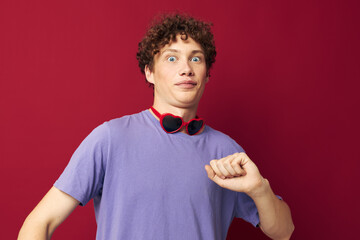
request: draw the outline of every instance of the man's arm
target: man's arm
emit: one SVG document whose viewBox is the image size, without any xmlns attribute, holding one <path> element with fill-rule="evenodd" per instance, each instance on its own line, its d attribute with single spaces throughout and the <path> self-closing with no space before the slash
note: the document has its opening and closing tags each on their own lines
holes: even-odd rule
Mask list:
<svg viewBox="0 0 360 240">
<path fill-rule="evenodd" d="M 259 185 L 257 193 L 249 196 L 253 199 L 258 210 L 260 221 L 260 227 L 263 232 L 268 236 L 273 239 L 285 240 L 290 239 L 291 235 L 294 230 L 294 225 L 292 221 L 290 210 L 288 206 L 284 201 L 277 198 L 273 192 L 267 179 L 263 179 L 263 184 Z"/>
<path fill-rule="evenodd" d="M 272 191 L 269 182 L 261 176 L 260 172 L 256 166 L 245 153 L 236 153 L 218 160 L 212 160 L 209 165 L 204 166 L 209 178 L 222 187 L 239 192 L 243 192 L 250 196 L 254 201 L 258 210 L 260 221 L 260 226 L 263 232 L 272 239 L 281 240 L 290 239 L 291 235 L 294 230 L 294 225 L 292 221 L 290 210 L 286 203 L 283 201 L 278 199 Z"/>
<path fill-rule="evenodd" d="M 37 240 L 46 240 L 50 239 L 54 231 L 71 213 L 79 204 L 79 201 L 67 194 L 61 191 L 54 187 L 52 187 L 49 191 L 29 215 L 26 219 L 19 233 L 18 240 L 24 240 L 28 239 Z"/>
</svg>

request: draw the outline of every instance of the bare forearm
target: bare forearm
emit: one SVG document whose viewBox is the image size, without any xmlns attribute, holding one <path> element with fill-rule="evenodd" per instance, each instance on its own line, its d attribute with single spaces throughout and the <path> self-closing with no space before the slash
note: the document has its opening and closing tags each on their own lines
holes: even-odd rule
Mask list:
<svg viewBox="0 0 360 240">
<path fill-rule="evenodd" d="M 259 214 L 260 222 L 260 226 L 263 232 L 268 236 L 273 239 L 281 240 L 286 239 L 290 239 L 291 234 L 294 230 L 294 226 L 293 224 L 290 210 L 287 204 L 283 201 L 278 199 L 274 194 L 271 189 L 269 182 L 265 178 L 264 181 L 263 192 L 252 197 L 257 207 Z"/>
<path fill-rule="evenodd" d="M 18 236 L 18 240 L 50 240 L 53 231 L 49 230 L 49 225 L 40 221 L 34 220 L 30 214 L 29 216 L 25 221 L 20 231 Z"/>
<path fill-rule="evenodd" d="M 79 201 L 67 194 L 61 191 L 54 187 L 52 187 L 48 193 L 44 197 L 26 219 L 19 233 L 18 240 L 46 240 L 50 239 L 52 235 L 55 230 L 71 213 L 79 204 Z"/>
</svg>

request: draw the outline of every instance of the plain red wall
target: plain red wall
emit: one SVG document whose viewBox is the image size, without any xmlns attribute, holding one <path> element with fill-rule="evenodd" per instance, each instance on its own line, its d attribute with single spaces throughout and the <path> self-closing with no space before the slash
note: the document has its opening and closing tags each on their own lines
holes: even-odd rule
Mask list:
<svg viewBox="0 0 360 240">
<path fill-rule="evenodd" d="M 269 179 L 273 190 L 284 198 L 291 208 L 296 228 L 292 239 L 356 239 L 359 211 L 358 203 L 359 163 L 359 55 L 359 4 L 355 1 L 177 1 L 91 1 L 1 0 L 0 5 L 0 175 L 2 186 L 0 202 L 0 239 L 15 239 L 24 219 L 52 185 L 64 168 L 73 152 L 83 139 L 92 129 L 106 120 L 143 110 L 152 104 L 152 91 L 146 85 L 138 67 L 135 57 L 137 46 L 153 16 L 161 12 L 178 9 L 213 23 L 218 55 L 211 77 L 199 109 L 199 114 L 212 126 L 230 135 L 242 146 L 256 163 L 265 177 Z M 94 239 L 96 226 L 92 203 L 77 209 L 55 233 L 53 239 Z M 267 239 L 259 230 L 240 220 L 234 220 L 227 239 Z"/>
</svg>

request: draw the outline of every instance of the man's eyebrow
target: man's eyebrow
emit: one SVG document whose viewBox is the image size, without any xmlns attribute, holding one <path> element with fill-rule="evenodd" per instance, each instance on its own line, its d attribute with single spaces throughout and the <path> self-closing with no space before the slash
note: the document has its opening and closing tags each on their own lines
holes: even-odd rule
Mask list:
<svg viewBox="0 0 360 240">
<path fill-rule="evenodd" d="M 162 55 L 166 52 L 174 52 L 176 53 L 181 52 L 179 50 L 175 49 L 166 49 L 159 54 Z M 200 53 L 204 55 L 205 55 L 203 51 L 201 50 L 194 50 L 190 53 L 194 54 L 196 53 Z"/>
<path fill-rule="evenodd" d="M 176 49 L 172 49 L 168 48 L 169 49 L 165 49 L 164 51 L 161 52 L 171 51 L 169 52 L 180 52 Z"/>
<path fill-rule="evenodd" d="M 192 51 L 193 55 L 195 53 L 200 53 L 204 55 L 205 55 L 204 52 L 205 51 L 199 50 L 194 50 Z"/>
<path fill-rule="evenodd" d="M 174 49 L 166 49 L 164 50 L 159 54 L 162 55 L 166 52 L 180 52 L 178 50 Z"/>
</svg>

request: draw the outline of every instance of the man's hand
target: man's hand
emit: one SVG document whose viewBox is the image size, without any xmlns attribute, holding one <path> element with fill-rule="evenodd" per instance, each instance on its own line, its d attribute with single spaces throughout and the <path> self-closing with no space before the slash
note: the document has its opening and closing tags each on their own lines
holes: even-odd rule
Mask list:
<svg viewBox="0 0 360 240">
<path fill-rule="evenodd" d="M 250 197 L 254 197 L 260 194 L 262 194 L 265 189 L 264 179 L 261 175 L 257 167 L 250 159 L 246 154 L 242 152 L 233 154 L 218 160 L 214 160 L 210 161 L 210 166 L 208 165 L 205 166 L 206 172 L 207 170 L 208 177 L 220 186 L 234 191 L 247 193 Z"/>
</svg>

